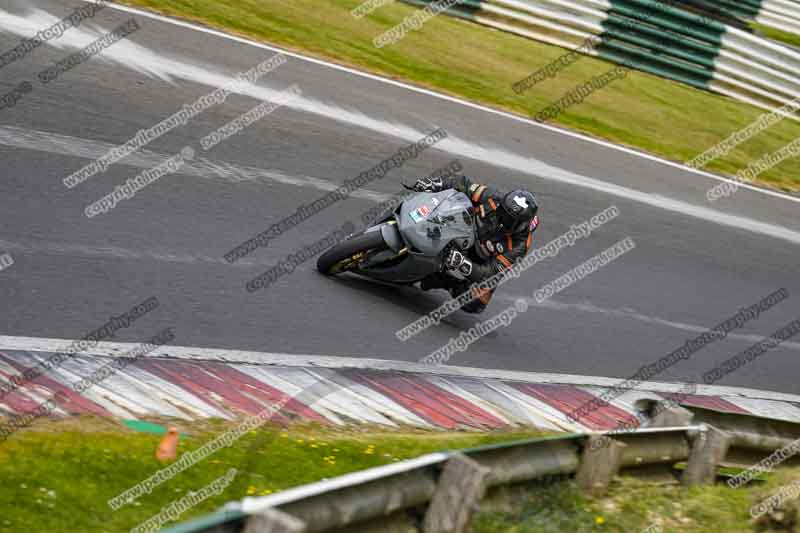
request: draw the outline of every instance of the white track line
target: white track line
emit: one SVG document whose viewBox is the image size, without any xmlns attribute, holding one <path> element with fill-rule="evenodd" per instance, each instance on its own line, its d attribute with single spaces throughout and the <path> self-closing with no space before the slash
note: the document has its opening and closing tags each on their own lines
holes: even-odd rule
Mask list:
<svg viewBox="0 0 800 533">
<path fill-rule="evenodd" d="M 210 360 L 230 363 L 296 367 L 341 368 L 353 368 L 477 378 L 508 380 L 538 383 L 553 383 L 583 386 L 612 387 L 620 384 L 621 378 L 584 376 L 565 374 L 496 370 L 444 365 L 431 365 L 378 359 L 341 356 L 292 354 L 178 346 L 163 346 L 142 357 L 165 357 L 199 361 Z M 66 339 L 14 336 L 0 336 L 0 351 L 17 350 L 33 352 L 60 352 L 74 341 Z M 738 387 L 698 385 L 698 394 L 740 397 L 800 403 L 800 395 L 789 394 Z M 100 342 L 96 347 L 86 350 L 85 354 L 109 357 L 120 357 L 139 344 L 134 343 Z M 657 392 L 680 392 L 684 385 L 680 383 L 642 382 L 636 389 Z"/>
<path fill-rule="evenodd" d="M 275 46 L 261 43 L 176 19 L 131 7 L 113 4 L 107 6 L 120 11 L 138 15 L 248 45 L 285 54 L 285 55 L 330 68 L 391 85 L 506 118 L 532 126 L 541 128 L 629 154 L 718 181 L 735 183 L 739 186 L 759 193 L 800 203 L 800 198 L 739 182 L 735 180 L 693 168 L 634 149 L 618 145 L 557 127 L 541 123 L 516 115 L 412 85 L 361 71 L 323 60 L 307 56 Z"/>
<path fill-rule="evenodd" d="M 332 356 L 316 356 L 184 347 L 171 347 L 167 350 L 154 352 L 152 356 L 172 357 L 190 359 L 210 359 L 237 362 L 292 366 L 323 366 L 328 368 L 349 367 L 418 372 L 484 378 L 509 379 L 527 381 L 602 386 L 613 386 L 619 383 L 619 378 L 589 377 L 561 374 L 487 370 L 453 366 L 441 367 L 393 361 Z M 303 55 L 277 47 L 226 34 L 222 32 L 134 8 L 112 4 L 112 8 L 256 47 L 282 53 L 288 56 L 447 101 L 582 140 L 646 159 L 719 181 L 734 182 L 730 179 L 699 170 L 646 153 L 545 124 L 429 90 Z M 36 351 L 57 351 L 70 344 L 69 340 L 0 336 L 0 342 L 5 349 L 12 349 Z M 800 402 L 800 396 L 734 387 L 699 386 L 699 393 L 727 396 L 729 395 L 783 401 Z M 99 355 L 115 356 L 137 345 L 132 343 L 100 343 L 91 353 Z M 653 391 L 672 392 L 680 390 L 681 385 L 655 382 L 643 382 L 640 387 Z M 800 203 L 799 198 L 745 184 L 739 186 L 760 193 Z"/>
<path fill-rule="evenodd" d="M 800 233 L 779 225 L 771 224 L 709 208 L 705 203 L 698 205 L 622 186 L 609 182 L 565 170 L 529 156 L 512 153 L 500 148 L 481 146 L 450 135 L 436 145 L 435 149 L 481 161 L 485 161 L 541 179 L 600 192 L 706 221 L 800 244 Z M 132 65 L 144 72 L 158 73 L 166 78 L 176 77 L 214 86 L 225 86 L 231 77 L 171 58 L 166 58 L 138 44 L 127 43 L 127 47 L 113 48 L 103 56 L 125 66 Z M 354 111 L 341 108 L 310 98 L 296 98 L 285 106 L 290 108 L 322 116 L 350 125 L 371 130 L 415 143 L 424 133 L 403 124 L 389 123 Z M 265 87 L 250 86 L 242 89 L 241 93 L 267 100 L 274 96 L 275 91 Z M 74 34 L 70 40 L 71 46 L 91 40 L 90 36 Z M 54 18 L 45 13 L 36 15 L 41 20 Z M 45 144 L 49 146 L 53 144 L 49 139 Z M 363 194 L 367 191 L 356 191 Z"/>
<path fill-rule="evenodd" d="M 248 182 L 275 183 L 303 187 L 309 187 L 328 192 L 336 190 L 340 185 L 324 179 L 305 175 L 291 175 L 277 169 L 265 169 L 235 164 L 222 160 L 199 157 L 193 161 L 182 166 L 178 174 L 225 181 L 232 183 Z M 0 146 L 12 147 L 91 159 L 99 158 L 119 145 L 54 133 L 9 126 L 0 126 Z M 141 149 L 129 155 L 119 164 L 144 169 L 149 169 L 161 163 L 173 154 L 155 152 L 147 149 Z M 349 193 L 351 197 L 380 202 L 391 199 L 393 195 L 362 188 Z"/>
<path fill-rule="evenodd" d="M 538 303 L 535 298 L 525 298 L 530 307 L 537 307 L 541 309 L 556 311 L 579 312 L 600 314 L 619 319 L 627 319 L 640 321 L 650 324 L 655 324 L 693 333 L 702 333 L 708 331 L 708 326 L 689 324 L 643 314 L 629 308 L 621 309 L 603 308 L 586 301 L 579 303 L 571 303 L 561 302 L 551 299 Z M 729 333 L 725 339 L 735 340 L 752 344 L 763 340 L 765 336 L 752 334 Z M 786 349 L 800 350 L 800 342 L 784 341 L 780 346 Z M 520 298 L 504 295 L 494 297 L 493 301 L 501 300 L 510 304 L 515 302 Z"/>
</svg>

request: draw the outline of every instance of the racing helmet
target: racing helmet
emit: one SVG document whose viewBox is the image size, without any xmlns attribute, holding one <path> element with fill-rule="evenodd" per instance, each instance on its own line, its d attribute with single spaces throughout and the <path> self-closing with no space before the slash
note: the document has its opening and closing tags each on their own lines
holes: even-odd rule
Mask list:
<svg viewBox="0 0 800 533">
<path fill-rule="evenodd" d="M 534 194 L 525 190 L 519 189 L 510 192 L 506 194 L 498 211 L 501 223 L 509 232 L 514 233 L 519 232 L 527 228 L 538 211 L 538 203 Z"/>
</svg>

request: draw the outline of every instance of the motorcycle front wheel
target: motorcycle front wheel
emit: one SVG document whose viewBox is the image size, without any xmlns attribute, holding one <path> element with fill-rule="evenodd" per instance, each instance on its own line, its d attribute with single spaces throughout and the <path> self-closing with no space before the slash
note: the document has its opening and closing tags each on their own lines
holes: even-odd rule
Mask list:
<svg viewBox="0 0 800 533">
<path fill-rule="evenodd" d="M 329 276 L 348 271 L 354 267 L 370 253 L 382 251 L 389 248 L 382 236 L 380 231 L 371 231 L 337 244 L 320 256 L 317 262 L 317 268 L 320 273 Z"/>
</svg>

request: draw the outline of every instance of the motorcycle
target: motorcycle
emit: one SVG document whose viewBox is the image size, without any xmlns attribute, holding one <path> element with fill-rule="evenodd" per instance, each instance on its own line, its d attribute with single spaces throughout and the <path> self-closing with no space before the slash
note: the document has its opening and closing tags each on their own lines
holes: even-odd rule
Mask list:
<svg viewBox="0 0 800 533">
<path fill-rule="evenodd" d="M 319 257 L 316 267 L 320 273 L 330 276 L 350 272 L 386 282 L 409 285 L 442 271 L 443 258 L 454 247 L 466 253 L 474 245 L 476 238 L 476 228 L 472 203 L 465 193 L 450 189 L 435 193 L 417 193 L 398 205 L 388 217 L 363 231 L 335 245 Z M 408 190 L 414 189 L 404 184 Z"/>
</svg>

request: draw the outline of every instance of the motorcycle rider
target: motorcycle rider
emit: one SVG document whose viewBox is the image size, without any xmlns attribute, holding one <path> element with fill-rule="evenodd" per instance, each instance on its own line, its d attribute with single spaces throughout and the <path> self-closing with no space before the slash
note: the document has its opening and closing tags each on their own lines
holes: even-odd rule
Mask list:
<svg viewBox="0 0 800 533">
<path fill-rule="evenodd" d="M 448 189 L 455 189 L 470 197 L 476 213 L 477 238 L 474 246 L 468 251 L 452 248 L 446 253 L 443 263 L 443 272 L 428 277 L 421 282 L 421 289 L 426 290 L 438 288 L 447 289 L 454 298 L 460 295 L 482 281 L 512 267 L 515 262 L 526 255 L 532 247 L 533 235 L 538 226 L 538 202 L 532 193 L 523 189 L 517 189 L 507 193 L 475 182 L 464 176 L 447 176 L 449 177 L 421 178 L 412 186 L 416 192 L 437 192 Z M 493 297 L 494 289 L 481 289 L 473 287 L 471 291 L 474 299 L 461 307 L 467 313 L 482 313 Z"/>
</svg>

